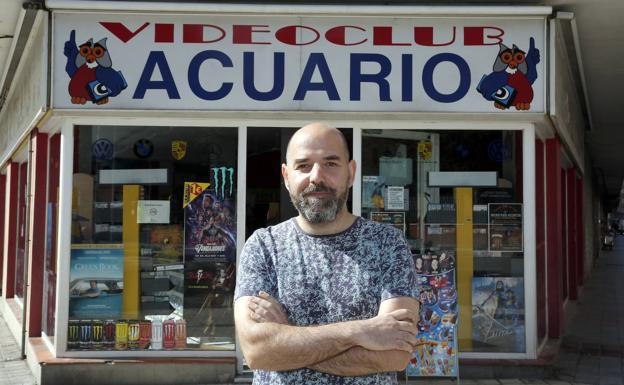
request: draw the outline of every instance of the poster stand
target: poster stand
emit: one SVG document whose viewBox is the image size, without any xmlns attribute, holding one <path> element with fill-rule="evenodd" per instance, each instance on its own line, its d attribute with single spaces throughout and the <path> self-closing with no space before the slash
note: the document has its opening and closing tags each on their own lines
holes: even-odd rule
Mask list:
<svg viewBox="0 0 624 385">
<path fill-rule="evenodd" d="M 438 377 L 454 377 L 459 384 L 459 375 L 457 355 L 458 349 L 458 342 L 457 333 L 459 324 L 458 297 L 456 285 L 456 277 L 455 256 L 450 252 L 439 252 L 439 254 L 428 253 L 415 257 L 415 262 L 418 290 L 418 298 L 421 304 L 420 317 L 418 322 L 417 343 L 413 356 L 405 371 L 406 385 L 410 378 L 421 377 L 433 378 Z"/>
</svg>

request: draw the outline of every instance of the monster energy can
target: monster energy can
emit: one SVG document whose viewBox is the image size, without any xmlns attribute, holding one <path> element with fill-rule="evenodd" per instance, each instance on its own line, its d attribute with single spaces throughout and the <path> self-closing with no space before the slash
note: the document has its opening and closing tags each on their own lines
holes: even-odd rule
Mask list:
<svg viewBox="0 0 624 385">
<path fill-rule="evenodd" d="M 67 346 L 68 350 L 80 349 L 80 322 L 77 320 L 69 320 L 68 327 Z"/>
<path fill-rule="evenodd" d="M 97 320 L 92 322 L 92 348 L 95 349 L 102 349 L 103 347 L 103 328 L 104 324 L 101 320 Z"/>
<path fill-rule="evenodd" d="M 118 320 L 116 324 L 115 343 L 115 350 L 126 350 L 128 347 L 128 325 L 127 321 L 123 320 Z"/>
<path fill-rule="evenodd" d="M 91 348 L 92 342 L 92 320 L 80 320 L 80 332 L 79 343 L 80 349 L 86 350 Z"/>
<path fill-rule="evenodd" d="M 134 350 L 138 349 L 139 347 L 140 329 L 140 325 L 139 320 L 130 320 L 128 324 L 128 345 L 129 349 Z"/>
<path fill-rule="evenodd" d="M 186 349 L 187 329 L 187 325 L 186 321 L 182 319 L 175 320 L 175 349 Z"/>
<path fill-rule="evenodd" d="M 150 349 L 155 350 L 159 350 L 163 348 L 163 323 L 159 320 L 154 320 L 152 323 L 151 339 L 150 344 Z"/>
<path fill-rule="evenodd" d="M 146 320 L 142 320 L 139 325 L 140 325 L 139 348 L 142 349 L 146 349 L 149 347 L 152 331 L 152 326 L 151 322 Z"/>
<path fill-rule="evenodd" d="M 103 327 L 103 347 L 106 349 L 114 349 L 115 345 L 115 320 L 105 320 Z"/>
</svg>

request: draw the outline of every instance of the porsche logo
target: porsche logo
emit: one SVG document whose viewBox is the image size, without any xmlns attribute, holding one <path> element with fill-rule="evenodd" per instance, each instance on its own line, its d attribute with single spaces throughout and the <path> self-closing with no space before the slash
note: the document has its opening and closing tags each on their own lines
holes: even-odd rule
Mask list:
<svg viewBox="0 0 624 385">
<path fill-rule="evenodd" d="M 171 144 L 171 153 L 174 159 L 179 160 L 183 159 L 185 157 L 187 149 L 187 143 L 186 141 L 178 140 L 174 140 Z"/>
</svg>

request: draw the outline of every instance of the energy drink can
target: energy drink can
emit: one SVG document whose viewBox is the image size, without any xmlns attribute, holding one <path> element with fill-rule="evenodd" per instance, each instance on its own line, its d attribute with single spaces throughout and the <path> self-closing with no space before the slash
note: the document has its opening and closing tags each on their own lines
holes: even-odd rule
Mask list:
<svg viewBox="0 0 624 385">
<path fill-rule="evenodd" d="M 163 348 L 163 326 L 162 322 L 158 320 L 153 320 L 151 327 L 152 328 L 151 333 L 150 349 L 155 350 L 159 350 Z"/>
<path fill-rule="evenodd" d="M 127 321 L 123 320 L 118 320 L 116 324 L 115 343 L 115 350 L 126 350 L 128 347 L 128 325 Z"/>
<path fill-rule="evenodd" d="M 186 349 L 187 329 L 187 325 L 186 321 L 182 319 L 175 320 L 175 349 Z"/>
<path fill-rule="evenodd" d="M 68 327 L 67 346 L 68 350 L 80 349 L 80 322 L 77 320 L 69 320 Z"/>
<path fill-rule="evenodd" d="M 103 345 L 104 349 L 114 349 L 115 345 L 115 320 L 106 320 L 103 325 Z"/>
<path fill-rule="evenodd" d="M 165 349 L 173 349 L 175 346 L 175 324 L 174 320 L 168 319 L 163 322 L 163 344 Z"/>
<path fill-rule="evenodd" d="M 102 321 L 96 320 L 98 321 L 93 321 L 92 326 L 92 348 L 95 349 L 101 350 L 103 347 L 103 325 L 104 325 Z"/>
<path fill-rule="evenodd" d="M 152 331 L 152 326 L 151 322 L 146 320 L 142 320 L 139 325 L 140 327 L 139 345 L 139 349 L 146 349 L 149 347 Z"/>
<path fill-rule="evenodd" d="M 86 350 L 91 348 L 92 340 L 92 325 L 91 320 L 81 320 L 80 323 L 80 334 L 79 341 L 80 349 Z"/>
<path fill-rule="evenodd" d="M 128 326 L 128 345 L 129 349 L 134 350 L 138 349 L 139 347 L 140 327 L 139 320 L 130 320 Z"/>
</svg>

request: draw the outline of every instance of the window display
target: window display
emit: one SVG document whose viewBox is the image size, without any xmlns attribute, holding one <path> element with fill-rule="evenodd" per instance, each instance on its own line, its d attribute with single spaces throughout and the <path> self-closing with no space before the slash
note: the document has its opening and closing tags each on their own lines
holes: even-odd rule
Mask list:
<svg viewBox="0 0 624 385">
<path fill-rule="evenodd" d="M 456 265 L 458 330 L 459 350 L 465 352 L 525 352 L 524 303 L 523 214 L 520 133 L 513 131 L 423 131 L 401 130 L 363 130 L 362 147 L 368 150 L 362 152 L 362 216 L 394 226 L 404 233 L 413 254 L 418 275 L 437 274 L 446 269 L 439 267 L 450 255 Z M 428 294 L 423 303 L 421 320 L 430 320 L 433 303 L 426 302 L 447 294 L 429 281 L 420 281 L 421 295 Z M 484 293 L 495 281 L 504 285 L 502 293 L 484 298 Z M 433 177 L 443 175 L 445 183 L 433 182 Z M 421 330 L 425 339 L 431 338 L 429 330 Z M 439 373 L 447 372 L 432 366 L 429 371 Z M 497 338 L 492 339 L 487 330 L 495 330 Z M 424 359 L 426 355 L 422 350 L 416 360 Z"/>
<path fill-rule="evenodd" d="M 237 128 L 79 126 L 75 128 L 75 142 L 72 212 L 72 244 L 70 268 L 68 342 L 68 350 L 189 350 L 234 350 L 233 299 L 236 250 Z"/>
</svg>

